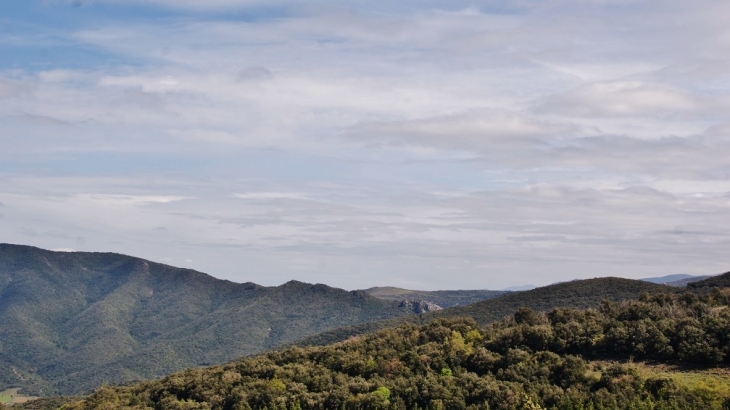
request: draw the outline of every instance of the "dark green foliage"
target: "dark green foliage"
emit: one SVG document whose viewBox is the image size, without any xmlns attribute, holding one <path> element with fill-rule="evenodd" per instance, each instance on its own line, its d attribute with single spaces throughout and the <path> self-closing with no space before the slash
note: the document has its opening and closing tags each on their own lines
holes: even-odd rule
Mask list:
<svg viewBox="0 0 730 410">
<path fill-rule="evenodd" d="M 728 398 L 712 394 L 698 394 L 676 384 L 672 379 L 642 376 L 629 366 L 614 364 L 595 367 L 585 360 L 592 357 L 620 359 L 641 353 L 642 357 L 696 364 L 699 357 L 708 365 L 724 362 L 728 356 L 713 354 L 713 347 L 727 353 L 730 291 L 718 291 L 695 298 L 666 295 L 644 296 L 641 301 L 602 304 L 598 309 L 580 310 L 560 308 L 546 314 L 524 309 L 481 330 L 473 319 L 440 319 L 423 326 L 407 324 L 325 347 L 293 347 L 207 369 L 194 369 L 130 387 L 104 387 L 68 409 L 136 408 L 177 409 L 564 409 L 722 409 Z M 686 347 L 682 347 L 689 331 L 696 333 Z M 613 349 L 614 345 L 622 346 L 619 352 Z"/>
<path fill-rule="evenodd" d="M 492 337 L 488 345 L 490 349 L 498 351 L 507 347 L 518 347 L 534 351 L 548 350 L 561 354 L 577 354 L 587 357 L 629 358 L 710 366 L 730 363 L 728 355 L 730 351 L 730 290 L 717 289 L 712 292 L 701 295 L 687 294 L 680 295 L 660 294 L 651 296 L 645 293 L 638 301 L 612 302 L 604 301 L 598 309 L 578 310 L 566 308 L 555 309 L 547 314 L 529 313 L 522 309 L 515 313 L 513 319 L 495 324 L 489 328 L 499 336 Z"/>
<path fill-rule="evenodd" d="M 609 277 L 567 282 L 534 289 L 529 291 L 509 293 L 499 297 L 472 304 L 419 315 L 368 323 L 346 327 L 324 332 L 297 342 L 299 346 L 310 345 L 324 345 L 341 341 L 353 336 L 405 323 L 423 324 L 439 318 L 472 317 L 482 326 L 501 319 L 521 308 L 528 308 L 535 311 L 548 311 L 557 307 L 583 308 L 598 307 L 603 300 L 616 301 L 636 299 L 643 293 L 676 293 L 682 289 L 636 280 Z"/>
<path fill-rule="evenodd" d="M 50 397 L 48 398 L 41 398 L 26 402 L 27 403 L 16 404 L 12 406 L 12 410 L 53 410 L 58 409 L 67 404 L 76 402 L 82 399 L 82 397 Z"/>
<path fill-rule="evenodd" d="M 636 299 L 643 293 L 653 294 L 662 292 L 669 293 L 679 291 L 671 287 L 635 280 L 611 277 L 566 282 L 539 288 L 528 291 L 510 293 L 500 297 L 466 306 L 434 313 L 438 317 L 455 317 L 466 316 L 474 318 L 479 324 L 487 324 L 503 318 L 524 307 L 537 311 L 548 311 L 557 307 L 584 308 L 590 308 L 598 306 L 603 300 L 618 301 Z"/>
<path fill-rule="evenodd" d="M 0 244 L 0 390 L 9 387 L 22 387 L 24 393 L 32 395 L 73 394 L 89 391 L 105 382 L 118 384 L 157 377 L 189 367 L 222 363 L 248 354 L 257 353 L 288 342 L 332 328 L 413 313 L 397 307 L 397 302 L 380 300 L 361 292 L 350 292 L 326 286 L 292 282 L 271 289 L 251 283 L 239 284 L 217 279 L 199 272 L 158 264 L 127 256 L 109 253 L 53 252 L 25 246 Z"/>
<path fill-rule="evenodd" d="M 696 289 L 718 287 L 730 287 L 730 271 L 721 275 L 711 277 L 707 279 L 687 284 L 688 288 Z"/>
</svg>

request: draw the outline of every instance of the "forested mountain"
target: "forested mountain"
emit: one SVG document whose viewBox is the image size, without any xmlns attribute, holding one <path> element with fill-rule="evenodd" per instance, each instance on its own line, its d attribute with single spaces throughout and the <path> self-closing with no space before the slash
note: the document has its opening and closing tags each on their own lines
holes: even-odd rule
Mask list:
<svg viewBox="0 0 730 410">
<path fill-rule="evenodd" d="M 636 280 L 609 277 L 565 282 L 521 292 L 511 292 L 495 298 L 465 306 L 459 306 L 439 311 L 426 313 L 416 316 L 409 316 L 339 328 L 297 341 L 299 346 L 314 345 L 324 345 L 341 341 L 353 336 L 405 323 L 423 324 L 441 318 L 470 317 L 480 324 L 485 325 L 510 315 L 518 309 L 524 307 L 539 311 L 548 311 L 557 307 L 585 308 L 598 307 L 603 300 L 616 301 L 636 299 L 643 293 L 668 293 L 679 292 L 677 288 Z"/>
<path fill-rule="evenodd" d="M 641 280 L 659 284 L 663 284 L 671 286 L 682 287 L 686 286 L 690 283 L 696 282 L 713 277 L 710 275 L 696 276 L 692 275 L 682 274 L 673 274 L 675 275 L 670 275 L 659 277 L 642 278 Z"/>
<path fill-rule="evenodd" d="M 26 246 L 0 244 L 0 392 L 6 387 L 22 387 L 25 394 L 47 395 L 80 393 L 95 388 L 103 382 L 120 383 L 157 377 L 189 367 L 221 363 L 264 350 L 333 328 L 413 313 L 394 302 L 378 299 L 363 292 L 350 292 L 325 286 L 293 282 L 271 288 L 249 283 L 240 284 L 217 279 L 205 274 L 111 253 L 54 252 Z"/>
<path fill-rule="evenodd" d="M 642 278 L 639 280 L 660 284 L 665 284 L 677 281 L 689 279 L 696 279 L 701 280 L 706 277 L 701 277 L 685 274 L 671 274 L 673 275 L 668 275 L 657 277 L 652 277 Z"/>
<path fill-rule="evenodd" d="M 163 265 L 128 256 L 109 253 L 54 252 L 26 246 L 0 245 L 0 387 L 21 387 L 26 394 L 50 395 L 83 393 L 105 382 L 115 384 L 152 378 L 185 368 L 220 363 L 296 341 L 303 344 L 325 344 L 406 321 L 420 325 L 441 318 L 470 317 L 482 326 L 509 315 L 523 306 L 542 312 L 558 307 L 597 307 L 603 299 L 617 301 L 636 298 L 642 293 L 673 292 L 674 288 L 626 279 L 606 278 L 562 283 L 524 292 L 508 293 L 496 298 L 469 305 L 416 315 L 395 301 L 377 299 L 362 291 L 349 292 L 321 285 L 312 285 L 293 281 L 278 287 L 265 287 L 250 283 L 241 284 L 216 279 L 200 272 Z"/>
<path fill-rule="evenodd" d="M 709 278 L 696 282 L 691 283 L 687 285 L 689 288 L 696 289 L 708 288 L 719 287 L 730 287 L 730 272 L 728 272 L 717 276 L 713 276 Z"/>
<path fill-rule="evenodd" d="M 613 277 L 607 277 L 565 282 L 538 288 L 529 291 L 510 293 L 503 296 L 466 306 L 462 306 L 434 313 L 435 317 L 471 317 L 481 324 L 487 324 L 505 317 L 522 307 L 526 307 L 538 311 L 546 311 L 559 307 L 584 308 L 597 307 L 603 300 L 616 301 L 635 299 L 644 293 L 676 292 L 676 289 L 662 285 L 654 284 L 636 280 Z"/>
<path fill-rule="evenodd" d="M 558 308 L 542 314 L 523 307 L 509 317 L 483 328 L 471 319 L 436 320 L 421 326 L 407 324 L 325 347 L 289 348 L 206 369 L 192 369 L 157 380 L 126 387 L 103 387 L 82 401 L 69 403 L 68 409 L 315 409 L 645 409 L 726 409 L 730 404 L 730 384 L 726 375 L 708 370 L 714 366 L 730 364 L 730 289 L 715 290 L 698 294 L 643 294 L 638 301 L 603 302 L 597 309 Z M 634 364 L 633 360 L 652 360 L 653 365 Z"/>
<path fill-rule="evenodd" d="M 403 301 L 406 300 L 422 300 L 434 303 L 442 308 L 467 305 L 485 300 L 495 298 L 508 292 L 504 291 L 484 290 L 451 290 L 429 291 L 410 290 L 394 287 L 375 287 L 362 290 L 371 295 L 382 299 Z"/>
</svg>

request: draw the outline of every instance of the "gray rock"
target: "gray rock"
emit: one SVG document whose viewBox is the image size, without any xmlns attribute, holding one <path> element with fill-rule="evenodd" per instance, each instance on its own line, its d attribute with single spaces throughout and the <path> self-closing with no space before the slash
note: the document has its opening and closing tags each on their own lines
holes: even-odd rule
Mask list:
<svg viewBox="0 0 730 410">
<path fill-rule="evenodd" d="M 399 307 L 408 309 L 412 311 L 417 314 L 433 311 L 442 310 L 442 307 L 432 302 L 424 300 L 403 300 L 399 305 Z"/>
</svg>

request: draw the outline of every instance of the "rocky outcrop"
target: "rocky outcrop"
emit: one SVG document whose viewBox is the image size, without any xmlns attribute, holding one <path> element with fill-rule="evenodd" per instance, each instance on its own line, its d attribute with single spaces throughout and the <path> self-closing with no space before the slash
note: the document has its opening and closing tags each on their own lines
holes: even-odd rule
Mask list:
<svg viewBox="0 0 730 410">
<path fill-rule="evenodd" d="M 442 310 L 442 307 L 432 302 L 424 300 L 403 300 L 399 305 L 399 307 L 408 309 L 412 311 L 417 314 L 433 311 Z"/>
</svg>

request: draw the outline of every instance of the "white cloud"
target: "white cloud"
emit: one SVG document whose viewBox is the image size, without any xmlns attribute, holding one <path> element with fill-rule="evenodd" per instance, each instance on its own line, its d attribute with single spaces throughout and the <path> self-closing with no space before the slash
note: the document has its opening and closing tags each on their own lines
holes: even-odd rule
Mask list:
<svg viewBox="0 0 730 410">
<path fill-rule="evenodd" d="M 274 192 L 250 192 L 252 193 L 235 194 L 234 196 L 239 199 L 252 199 L 257 200 L 280 199 L 304 199 L 307 197 L 298 193 Z"/>
<path fill-rule="evenodd" d="M 727 5 L 717 2 L 642 1 L 522 2 L 483 4 L 421 2 L 269 3 L 241 1 L 105 1 L 125 9 L 124 20 L 105 14 L 98 0 L 78 9 L 78 25 L 34 26 L 34 35 L 2 40 L 17 47 L 60 47 L 90 59 L 73 64 L 62 58 L 0 72 L 0 202 L 4 203 L 0 240 L 57 248 L 122 252 L 188 266 L 235 280 L 277 284 L 293 278 L 353 288 L 393 283 L 425 288 L 465 287 L 492 288 L 610 274 L 637 277 L 676 273 L 713 273 L 725 270 L 730 144 Z M 162 17 L 153 21 L 132 15 L 151 6 Z M 253 18 L 238 20 L 234 8 Z"/>
<path fill-rule="evenodd" d="M 561 95 L 550 98 L 539 107 L 537 111 L 556 114 L 568 117 L 632 117 L 682 115 L 693 112 L 697 113 L 707 105 L 703 98 L 675 88 L 658 84 L 652 84 L 639 81 L 621 81 L 619 82 L 610 82 L 592 83 Z"/>
<path fill-rule="evenodd" d="M 352 128 L 346 136 L 375 141 L 392 146 L 399 144 L 422 146 L 432 146 L 450 149 L 482 152 L 500 150 L 505 154 L 512 150 L 535 148 L 551 139 L 561 139 L 577 135 L 579 129 L 569 124 L 552 123 L 534 119 L 524 115 L 502 111 L 487 110 L 458 115 L 419 120 L 362 124 Z"/>
<path fill-rule="evenodd" d="M 104 194 L 80 194 L 75 197 L 82 201 L 96 202 L 113 205 L 146 205 L 156 203 L 167 203 L 193 198 L 178 196 L 148 195 L 126 195 Z"/>
</svg>

